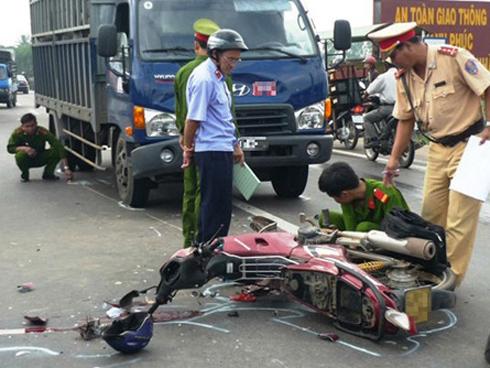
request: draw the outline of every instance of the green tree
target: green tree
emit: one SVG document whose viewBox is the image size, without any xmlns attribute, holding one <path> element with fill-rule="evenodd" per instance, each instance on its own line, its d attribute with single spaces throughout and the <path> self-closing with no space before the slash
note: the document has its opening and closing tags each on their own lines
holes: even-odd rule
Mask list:
<svg viewBox="0 0 490 368">
<path fill-rule="evenodd" d="M 14 49 L 15 49 L 17 69 L 17 73 L 24 73 L 26 77 L 30 80 L 32 80 L 33 76 L 32 48 L 31 42 L 29 36 L 25 35 L 22 35 L 17 45 Z"/>
</svg>

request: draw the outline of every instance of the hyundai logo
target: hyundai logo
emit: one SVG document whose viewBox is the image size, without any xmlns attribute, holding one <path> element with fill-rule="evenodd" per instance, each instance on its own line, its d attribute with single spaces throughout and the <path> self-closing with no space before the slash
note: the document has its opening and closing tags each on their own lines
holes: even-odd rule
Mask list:
<svg viewBox="0 0 490 368">
<path fill-rule="evenodd" d="M 247 85 L 240 83 L 235 83 L 237 84 L 233 84 L 233 95 L 236 97 L 242 97 L 247 95 L 250 94 L 251 90 Z"/>
</svg>

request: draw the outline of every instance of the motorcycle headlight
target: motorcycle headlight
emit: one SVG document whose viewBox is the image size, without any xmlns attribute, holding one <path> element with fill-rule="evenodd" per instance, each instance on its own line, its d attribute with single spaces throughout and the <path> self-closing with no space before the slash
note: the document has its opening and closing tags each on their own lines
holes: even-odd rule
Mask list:
<svg viewBox="0 0 490 368">
<path fill-rule="evenodd" d="M 312 129 L 318 129 L 323 127 L 325 119 L 324 116 L 324 110 L 325 108 L 324 101 L 322 101 L 306 107 L 302 109 L 295 112 L 297 127 L 299 130 Z"/>
<path fill-rule="evenodd" d="M 146 132 L 148 136 L 152 137 L 171 136 L 175 136 L 179 135 L 179 130 L 177 129 L 175 115 L 168 113 L 145 108 L 144 112 L 146 125 Z"/>
</svg>

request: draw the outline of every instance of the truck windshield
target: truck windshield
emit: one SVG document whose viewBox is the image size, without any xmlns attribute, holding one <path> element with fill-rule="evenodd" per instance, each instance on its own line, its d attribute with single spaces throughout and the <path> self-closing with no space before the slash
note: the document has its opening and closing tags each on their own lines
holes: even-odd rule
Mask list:
<svg viewBox="0 0 490 368">
<path fill-rule="evenodd" d="M 221 28 L 232 28 L 241 34 L 250 50 L 242 55 L 243 59 L 308 57 L 318 53 L 318 49 L 311 31 L 309 24 L 300 10 L 296 0 L 139 0 L 138 33 L 140 54 L 143 59 L 168 60 L 187 59 L 194 58 L 193 43 L 193 23 L 200 18 L 208 18 L 219 24 Z"/>
<path fill-rule="evenodd" d="M 7 78 L 7 72 L 5 67 L 4 66 L 0 66 L 0 80 L 8 79 Z"/>
</svg>

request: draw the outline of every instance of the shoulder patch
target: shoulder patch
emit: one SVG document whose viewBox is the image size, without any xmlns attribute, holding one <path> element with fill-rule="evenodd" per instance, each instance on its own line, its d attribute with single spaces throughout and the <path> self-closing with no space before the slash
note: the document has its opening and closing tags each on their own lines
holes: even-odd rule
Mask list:
<svg viewBox="0 0 490 368">
<path fill-rule="evenodd" d="M 457 55 L 458 51 L 459 50 L 455 47 L 449 46 L 442 46 L 437 49 L 438 53 L 441 54 L 454 57 Z"/>
<path fill-rule="evenodd" d="M 378 188 L 375 188 L 373 192 L 375 198 L 381 202 L 381 203 L 385 204 L 387 203 L 389 199 L 389 195 L 388 195 Z"/>
<path fill-rule="evenodd" d="M 478 66 L 475 60 L 471 59 L 470 59 L 465 62 L 465 71 L 471 75 L 477 75 L 478 73 Z"/>
<path fill-rule="evenodd" d="M 374 210 L 376 207 L 375 203 L 373 198 L 369 198 L 368 203 L 368 208 L 372 210 Z"/>
</svg>

